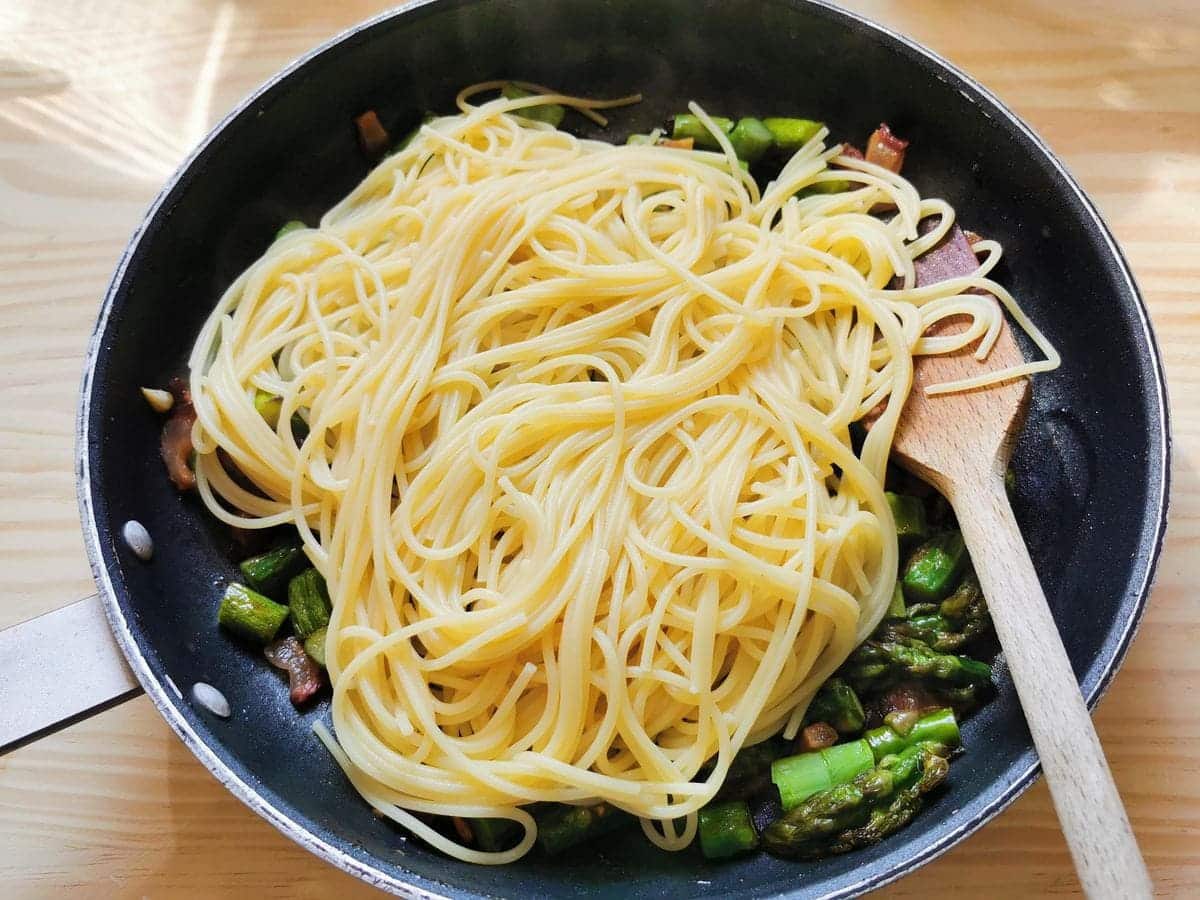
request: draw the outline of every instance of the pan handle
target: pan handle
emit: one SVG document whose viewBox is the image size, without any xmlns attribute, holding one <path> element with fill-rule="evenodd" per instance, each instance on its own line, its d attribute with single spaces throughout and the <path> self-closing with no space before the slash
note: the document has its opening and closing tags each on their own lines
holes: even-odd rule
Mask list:
<svg viewBox="0 0 1200 900">
<path fill-rule="evenodd" d="M 95 595 L 0 631 L 0 755 L 138 695 L 142 690 L 114 639 L 99 596 Z"/>
</svg>

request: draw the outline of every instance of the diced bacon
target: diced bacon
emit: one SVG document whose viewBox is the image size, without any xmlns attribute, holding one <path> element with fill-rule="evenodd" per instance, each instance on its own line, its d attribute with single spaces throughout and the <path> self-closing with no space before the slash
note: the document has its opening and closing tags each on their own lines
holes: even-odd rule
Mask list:
<svg viewBox="0 0 1200 900">
<path fill-rule="evenodd" d="M 190 465 L 190 458 L 193 452 L 192 429 L 196 416 L 186 384 L 181 378 L 173 378 L 167 388 L 176 400 L 163 427 L 160 442 L 160 451 L 170 479 L 180 492 L 195 488 L 195 475 Z"/>
<path fill-rule="evenodd" d="M 898 137 L 892 132 L 886 123 L 881 123 L 879 127 L 870 137 L 867 144 L 866 161 L 880 166 L 894 173 L 899 173 L 902 168 L 906 149 L 909 142 Z"/>
<path fill-rule="evenodd" d="M 356 117 L 354 121 L 357 130 L 360 147 L 367 158 L 372 161 L 381 157 L 390 144 L 390 136 L 380 121 L 377 113 L 373 110 L 369 110 Z"/>
</svg>

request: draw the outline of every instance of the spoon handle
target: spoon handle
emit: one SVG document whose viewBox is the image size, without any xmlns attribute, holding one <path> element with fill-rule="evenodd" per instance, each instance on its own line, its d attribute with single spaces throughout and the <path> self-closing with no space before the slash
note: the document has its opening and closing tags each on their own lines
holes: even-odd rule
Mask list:
<svg viewBox="0 0 1200 900">
<path fill-rule="evenodd" d="M 955 483 L 950 497 L 985 596 L 1039 756 L 1057 814 L 1085 894 L 1092 898 L 1151 898 L 1151 881 L 1060 636 L 1012 512 L 999 474 Z"/>
</svg>

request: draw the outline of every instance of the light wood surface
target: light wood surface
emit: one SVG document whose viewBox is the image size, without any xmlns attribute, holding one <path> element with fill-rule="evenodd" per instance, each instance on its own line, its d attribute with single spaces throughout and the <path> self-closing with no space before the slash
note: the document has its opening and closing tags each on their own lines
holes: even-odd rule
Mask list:
<svg viewBox="0 0 1200 900">
<path fill-rule="evenodd" d="M 938 489 L 954 507 L 1043 768 L 1043 774 L 1082 888 L 1089 897 L 1142 900 L 1151 896 L 1149 875 L 1058 630 L 1008 500 L 1004 477 L 1030 398 L 1030 379 L 1021 378 L 962 393 L 931 397 L 924 392 L 927 386 L 951 383 L 1019 366 L 1024 361 L 1010 328 L 1004 324 L 985 361 L 976 360 L 972 346 L 956 354 L 918 358 L 914 366 L 913 389 L 901 413 L 893 447 L 893 458 Z M 935 324 L 927 333 L 952 333 L 963 328 L 952 319 Z"/>
<path fill-rule="evenodd" d="M 73 428 L 81 359 L 100 298 L 122 248 L 161 183 L 213 122 L 285 61 L 385 5 L 361 0 L 164 0 L 151 4 L 129 0 L 2 0 L 0 8 L 0 569 L 0 627 L 82 597 L 93 588 L 78 530 L 73 478 Z M 938 50 L 991 87 L 1049 141 L 1097 202 L 1122 243 L 1148 300 L 1167 362 L 1175 429 L 1175 462 L 1170 533 L 1146 621 L 1095 721 L 1160 895 L 1200 896 L 1200 511 L 1200 306 L 1200 9 L 1194 0 L 985 0 L 856 0 L 848 5 Z M 224 791 L 168 730 L 143 698 L 0 759 L 0 897 L 369 897 L 375 893 L 298 849 Z M 1078 893 L 1078 886 L 1044 786 L 1040 783 L 1000 818 L 932 865 L 879 893 L 887 897 L 1004 897 Z"/>
</svg>

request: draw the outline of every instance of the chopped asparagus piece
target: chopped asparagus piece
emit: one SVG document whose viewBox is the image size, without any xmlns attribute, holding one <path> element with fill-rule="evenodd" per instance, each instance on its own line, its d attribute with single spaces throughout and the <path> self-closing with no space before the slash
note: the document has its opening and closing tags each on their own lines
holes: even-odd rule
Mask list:
<svg viewBox="0 0 1200 900">
<path fill-rule="evenodd" d="M 288 607 L 276 603 L 265 596 L 241 584 L 231 583 L 226 589 L 218 613 L 218 624 L 243 637 L 266 645 L 272 640 L 288 615 Z"/>
<path fill-rule="evenodd" d="M 272 429 L 277 426 L 282 407 L 282 398 L 260 389 L 256 389 L 254 400 L 255 409 Z"/>
<path fill-rule="evenodd" d="M 707 859 L 723 859 L 757 848 L 758 838 L 751 817 L 749 808 L 745 801 L 736 800 L 719 803 L 711 803 L 699 810 L 698 831 L 702 851 Z"/>
<path fill-rule="evenodd" d="M 762 834 L 763 845 L 768 851 L 781 856 L 811 858 L 842 852 L 876 842 L 907 824 L 920 808 L 922 797 L 944 781 L 949 771 L 946 760 L 914 745 L 881 761 L 878 765 L 858 775 L 852 782 L 838 785 L 809 797 L 766 828 Z"/>
<path fill-rule="evenodd" d="M 291 579 L 288 585 L 288 605 L 291 611 L 293 625 L 297 635 L 302 639 L 328 624 L 331 611 L 331 606 L 325 580 L 315 568 L 309 568 Z"/>
<path fill-rule="evenodd" d="M 320 627 L 311 633 L 304 641 L 305 652 L 322 668 L 326 668 L 326 647 L 327 627 Z"/>
<path fill-rule="evenodd" d="M 798 191 L 796 196 L 801 199 L 812 196 L 842 193 L 850 190 L 854 185 L 846 179 L 831 179 L 812 183 Z"/>
<path fill-rule="evenodd" d="M 290 545 L 277 548 L 266 553 L 244 560 L 239 567 L 246 580 L 254 589 L 266 594 L 276 593 L 306 560 L 302 551 L 298 546 Z"/>
<path fill-rule="evenodd" d="M 278 240 L 290 233 L 307 228 L 307 226 L 303 221 L 297 220 L 289 220 L 276 231 L 275 240 Z"/>
<path fill-rule="evenodd" d="M 515 843 L 515 838 L 522 828 L 519 824 L 509 819 L 493 818 L 471 818 L 469 823 L 475 842 L 480 849 L 491 852 L 503 850 Z"/>
<path fill-rule="evenodd" d="M 565 115 L 565 108 L 558 104 L 545 104 L 543 105 L 525 107 L 512 112 L 516 115 L 529 120 L 546 123 L 556 128 L 561 124 Z M 527 91 L 512 84 L 507 84 L 502 88 L 501 95 L 508 99 L 518 99 L 533 96 L 531 92 Z"/>
<path fill-rule="evenodd" d="M 789 153 L 793 153 L 800 149 L 814 137 L 823 126 L 821 122 L 806 119 L 773 117 L 764 119 L 763 123 L 773 136 L 775 144 L 782 150 Z"/>
<path fill-rule="evenodd" d="M 730 141 L 739 159 L 743 159 L 752 164 L 758 161 L 775 143 L 772 134 L 760 120 L 750 117 L 741 118 L 729 133 Z"/>
<path fill-rule="evenodd" d="M 905 619 L 908 615 L 908 611 L 906 605 L 901 584 L 898 580 L 893 591 L 892 599 L 885 617 L 886 619 L 895 620 L 900 620 Z"/>
<path fill-rule="evenodd" d="M 771 765 L 772 780 L 780 792 L 781 804 L 785 810 L 792 808 L 813 794 L 826 790 L 832 786 L 828 768 L 820 753 L 808 753 L 778 759 Z"/>
<path fill-rule="evenodd" d="M 941 601 L 954 590 L 967 563 L 967 554 L 961 533 L 953 529 L 934 536 L 919 547 L 910 558 L 904 570 L 903 585 L 906 598 L 916 603 Z"/>
<path fill-rule="evenodd" d="M 256 388 L 254 403 L 256 410 L 272 429 L 276 428 L 282 411 L 282 398 L 269 392 Z M 293 435 L 297 442 L 302 442 L 309 432 L 309 425 L 298 412 L 291 415 L 290 424 Z"/>
<path fill-rule="evenodd" d="M 876 761 L 869 745 L 863 739 L 833 746 L 818 752 L 828 768 L 831 784 L 846 783 L 862 772 L 872 767 Z"/>
<path fill-rule="evenodd" d="M 720 145 L 698 117 L 691 114 L 679 114 L 674 117 L 672 124 L 672 138 L 678 140 L 692 138 L 696 146 L 709 149 L 719 149 Z M 717 116 L 711 116 L 713 123 L 727 134 L 733 130 L 734 124 L 732 120 Z"/>
<path fill-rule="evenodd" d="M 843 680 L 835 677 L 826 681 L 818 691 L 809 707 L 805 718 L 805 722 L 825 722 L 831 725 L 843 736 L 860 733 L 865 723 L 865 714 L 859 698 L 852 688 Z"/>
<path fill-rule="evenodd" d="M 928 535 L 925 506 L 921 498 L 894 493 L 889 491 L 885 495 L 893 516 L 898 537 L 902 542 L 924 540 Z"/>
</svg>

